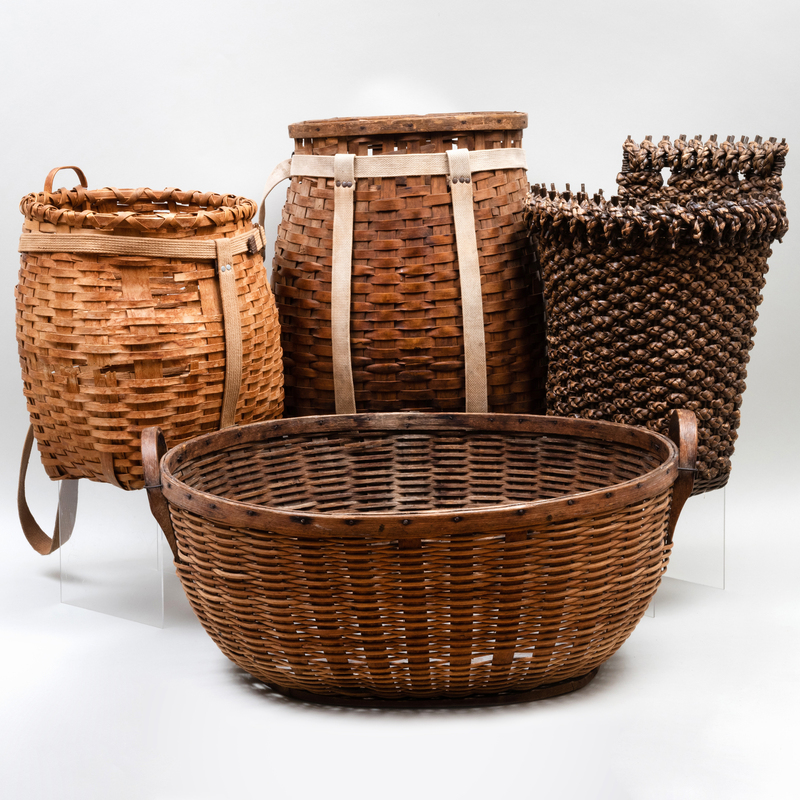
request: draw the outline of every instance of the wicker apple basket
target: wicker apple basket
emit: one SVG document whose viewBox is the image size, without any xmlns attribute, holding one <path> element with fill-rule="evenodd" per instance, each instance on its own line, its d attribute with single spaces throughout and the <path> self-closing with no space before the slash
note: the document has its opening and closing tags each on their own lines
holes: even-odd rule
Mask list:
<svg viewBox="0 0 800 800">
<path fill-rule="evenodd" d="M 278 692 L 298 699 L 345 705 L 379 706 L 488 705 L 549 697 L 581 688 L 626 640 L 645 611 L 667 566 L 676 520 L 692 486 L 696 448 L 695 415 L 684 410 L 675 413 L 670 439 L 645 429 L 611 423 L 537 416 L 427 413 L 370 414 L 273 420 L 204 435 L 167 451 L 157 428 L 145 430 L 142 446 L 151 507 L 173 548 L 178 575 L 200 622 L 227 657 Z"/>
</svg>

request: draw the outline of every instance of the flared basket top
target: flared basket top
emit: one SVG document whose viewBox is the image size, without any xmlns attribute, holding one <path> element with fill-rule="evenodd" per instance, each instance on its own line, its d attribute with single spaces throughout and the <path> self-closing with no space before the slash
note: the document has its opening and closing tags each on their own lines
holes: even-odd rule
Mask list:
<svg viewBox="0 0 800 800">
<path fill-rule="evenodd" d="M 170 450 L 161 462 L 161 483 L 168 502 L 204 517 L 236 527 L 269 531 L 284 535 L 401 538 L 510 530 L 604 514 L 653 498 L 670 489 L 677 476 L 677 448 L 669 439 L 642 428 L 588 420 L 512 415 L 403 413 L 281 419 L 207 434 Z"/>
<path fill-rule="evenodd" d="M 306 121 L 296 123 L 289 125 L 289 135 L 295 139 L 326 137 L 340 137 L 383 134 L 397 134 L 421 132 L 445 132 L 497 130 L 520 130 L 527 127 L 528 117 L 526 113 L 516 112 L 472 112 L 466 113 L 356 117 L 348 117 Z"/>
<path fill-rule="evenodd" d="M 743 248 L 782 239 L 788 229 L 786 206 L 780 193 L 788 146 L 784 140 L 742 137 L 737 143 L 732 136 L 720 140 L 715 134 L 710 139 L 681 137 L 673 141 L 666 137 L 655 143 L 650 136 L 640 143 L 628 138 L 623 144 L 622 170 L 617 177 L 619 195 L 606 200 L 601 193 L 592 196 L 584 192 L 557 192 L 555 188 L 535 185 L 526 201 L 526 215 L 536 239 L 594 248 L 656 248 L 671 250 L 681 247 Z M 665 186 L 662 172 L 670 172 Z"/>
</svg>

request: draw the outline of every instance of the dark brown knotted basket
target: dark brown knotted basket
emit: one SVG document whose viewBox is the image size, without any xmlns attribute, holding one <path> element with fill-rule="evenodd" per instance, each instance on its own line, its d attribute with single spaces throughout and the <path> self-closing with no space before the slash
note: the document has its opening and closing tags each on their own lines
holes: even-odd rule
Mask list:
<svg viewBox="0 0 800 800">
<path fill-rule="evenodd" d="M 749 358 L 772 242 L 785 234 L 788 227 L 780 177 L 788 149 L 785 142 L 770 141 L 681 139 L 671 142 L 665 137 L 660 143 L 625 141 L 622 173 L 618 176 L 619 196 L 608 201 L 597 195 L 558 193 L 536 186 L 525 205 L 546 288 L 548 355 L 547 400 L 549 413 L 643 425 L 664 433 L 671 409 L 688 408 L 697 415 L 699 427 L 698 473 L 694 492 L 699 493 L 726 485 L 729 476 Z M 672 170 L 667 186 L 663 186 L 661 169 Z"/>
<path fill-rule="evenodd" d="M 55 169 L 47 178 L 44 191 L 21 199 L 25 220 L 20 246 L 22 257 L 16 296 L 18 350 L 32 427 L 47 474 L 54 480 L 87 478 L 134 490 L 143 487 L 140 434 L 147 425 L 160 424 L 171 445 L 228 424 L 250 422 L 280 416 L 282 409 L 282 375 L 277 312 L 262 264 L 263 231 L 251 223 L 258 206 L 245 198 L 172 189 L 154 190 L 87 189 L 84 174 L 75 168 L 82 184 L 72 189 L 51 190 Z M 25 457 L 20 484 L 20 514 L 26 534 L 42 553 L 55 548 L 33 522 L 24 499 Z"/>
<path fill-rule="evenodd" d="M 488 151 L 524 156 L 520 148 L 526 113 L 476 113 L 462 114 L 328 119 L 289 125 L 294 142 L 293 162 L 267 184 L 271 189 L 279 178 L 292 178 L 276 240 L 272 280 L 280 315 L 286 382 L 286 415 L 363 411 L 440 410 L 545 413 L 544 307 L 538 275 L 533 275 L 522 204 L 529 188 L 524 167 L 517 158 L 502 166 L 482 167 L 474 162 Z M 473 172 L 461 177 L 472 189 L 470 230 L 461 232 L 464 240 L 474 233 L 477 247 L 477 313 L 485 342 L 485 364 L 478 367 L 488 385 L 488 403 L 483 407 L 465 407 L 464 245 L 456 231 L 451 174 L 420 163 L 419 158 L 467 148 L 473 160 Z M 352 189 L 353 219 L 343 224 L 353 237 L 346 246 L 349 273 L 337 289 L 334 252 L 336 214 L 345 215 L 346 188 Z M 341 405 L 341 388 L 336 388 L 337 352 L 343 352 L 353 376 L 354 405 Z M 354 179 L 337 181 L 332 166 L 325 177 L 325 161 L 347 153 L 356 157 Z M 341 345 L 336 345 L 337 309 L 345 316 Z"/>
<path fill-rule="evenodd" d="M 675 523 L 692 484 L 697 431 L 692 413 L 676 412 L 670 440 L 645 429 L 602 422 L 541 416 L 424 413 L 347 415 L 276 420 L 205 435 L 166 452 L 156 427 L 144 432 L 144 460 L 152 508 L 172 545 L 179 578 L 201 623 L 227 657 L 277 691 L 300 699 L 349 705 L 498 704 L 552 696 L 584 686 L 626 639 L 645 611 L 667 566 Z"/>
</svg>

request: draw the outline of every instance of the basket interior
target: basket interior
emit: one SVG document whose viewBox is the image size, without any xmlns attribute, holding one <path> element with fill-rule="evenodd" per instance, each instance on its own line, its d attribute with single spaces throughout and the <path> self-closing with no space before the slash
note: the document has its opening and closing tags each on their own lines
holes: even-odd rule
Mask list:
<svg viewBox="0 0 800 800">
<path fill-rule="evenodd" d="M 525 432 L 504 433 L 463 430 L 402 431 L 374 430 L 281 435 L 195 457 L 175 466 L 173 476 L 193 489 L 231 500 L 272 508 L 320 513 L 404 513 L 446 509 L 486 507 L 533 502 L 612 486 L 644 475 L 661 465 L 662 459 L 654 453 L 621 443 Z"/>
</svg>

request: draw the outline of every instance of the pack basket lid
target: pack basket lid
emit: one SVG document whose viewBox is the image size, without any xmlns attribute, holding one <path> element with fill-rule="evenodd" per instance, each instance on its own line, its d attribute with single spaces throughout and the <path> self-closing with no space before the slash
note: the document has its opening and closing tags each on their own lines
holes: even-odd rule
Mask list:
<svg viewBox="0 0 800 800">
<path fill-rule="evenodd" d="M 347 117 L 305 121 L 291 124 L 288 129 L 291 138 L 312 138 L 324 136 L 349 136 L 383 134 L 393 134 L 426 131 L 439 131 L 518 130 L 526 128 L 528 123 L 528 113 L 514 112 L 470 112 L 464 113 L 354 117 Z"/>
</svg>

